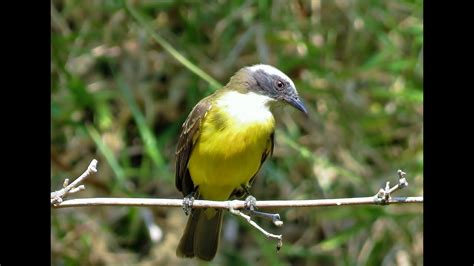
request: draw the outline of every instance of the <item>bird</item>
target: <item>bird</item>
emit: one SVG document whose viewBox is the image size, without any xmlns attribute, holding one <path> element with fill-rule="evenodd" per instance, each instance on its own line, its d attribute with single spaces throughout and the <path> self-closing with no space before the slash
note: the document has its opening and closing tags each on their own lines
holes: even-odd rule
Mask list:
<svg viewBox="0 0 474 266">
<path fill-rule="evenodd" d="M 273 152 L 274 145 L 275 119 L 272 112 L 275 107 L 289 105 L 308 115 L 307 109 L 300 97 L 292 80 L 280 70 L 273 66 L 265 64 L 257 64 L 243 67 L 234 74 L 226 85 L 198 102 L 189 114 L 182 126 L 176 149 L 176 166 L 175 185 L 185 198 L 212 200 L 226 200 L 247 193 L 263 163 Z M 209 208 L 192 208 L 188 220 L 176 251 L 178 257 L 191 258 L 196 257 L 205 261 L 211 261 L 217 253 L 223 217 L 223 209 Z"/>
</svg>

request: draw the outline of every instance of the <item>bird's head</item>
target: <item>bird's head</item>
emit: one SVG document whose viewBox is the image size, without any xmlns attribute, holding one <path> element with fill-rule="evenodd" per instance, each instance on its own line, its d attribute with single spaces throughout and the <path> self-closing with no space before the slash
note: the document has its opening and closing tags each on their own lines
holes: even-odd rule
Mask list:
<svg viewBox="0 0 474 266">
<path fill-rule="evenodd" d="M 244 90 L 268 97 L 268 103 L 276 103 L 281 102 L 287 104 L 289 104 L 297 109 L 307 115 L 308 113 L 302 101 L 299 97 L 298 93 L 292 80 L 288 76 L 278 69 L 272 66 L 263 64 L 259 64 L 251 66 L 245 67 L 238 71 L 234 77 L 231 80 L 228 85 L 236 85 Z"/>
</svg>

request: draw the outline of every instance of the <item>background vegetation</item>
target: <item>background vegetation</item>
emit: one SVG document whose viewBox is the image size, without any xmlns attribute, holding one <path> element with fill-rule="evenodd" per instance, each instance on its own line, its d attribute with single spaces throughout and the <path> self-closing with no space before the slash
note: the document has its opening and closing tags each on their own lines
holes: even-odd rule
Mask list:
<svg viewBox="0 0 474 266">
<path fill-rule="evenodd" d="M 257 199 L 306 199 L 369 196 L 374 194 L 388 180 L 395 182 L 397 168 L 406 171 L 410 187 L 399 194 L 415 196 L 423 194 L 423 34 L 422 1 L 348 1 L 283 1 L 130 1 L 130 10 L 120 1 L 75 0 L 51 1 L 52 56 L 51 61 L 51 170 L 51 191 L 59 188 L 66 177 L 78 177 L 93 158 L 99 159 L 99 173 L 86 181 L 86 189 L 75 197 L 146 197 L 181 198 L 174 185 L 174 152 L 181 124 L 197 101 L 212 92 L 216 83 L 224 84 L 239 67 L 262 62 L 275 65 L 293 79 L 310 112 L 309 120 L 293 109 L 276 110 L 278 128 L 274 156 L 265 164 L 252 190 Z M 265 221 L 258 222 L 273 232 L 284 234 L 284 245 L 279 254 L 275 254 L 275 244 L 239 219 L 227 214 L 219 253 L 211 265 L 423 265 L 423 227 L 422 205 L 381 207 L 341 207 L 280 209 L 285 225 L 280 229 Z M 175 257 L 175 249 L 187 219 L 180 208 L 92 207 L 51 210 L 52 265 L 171 265 L 204 264 L 193 260 L 182 260 Z M 196 76 L 195 71 L 206 73 L 209 77 Z M 159 229 L 154 234 L 148 233 L 155 225 Z"/>
</svg>

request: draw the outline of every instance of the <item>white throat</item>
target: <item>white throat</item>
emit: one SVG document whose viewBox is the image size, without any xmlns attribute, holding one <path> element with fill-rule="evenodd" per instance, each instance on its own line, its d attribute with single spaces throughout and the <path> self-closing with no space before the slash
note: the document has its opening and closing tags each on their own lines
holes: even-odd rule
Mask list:
<svg viewBox="0 0 474 266">
<path fill-rule="evenodd" d="M 220 97 L 216 102 L 219 108 L 224 108 L 228 114 L 237 120 L 242 123 L 264 122 L 274 118 L 270 110 L 270 103 L 276 101 L 268 96 L 261 95 L 253 92 L 242 93 L 234 91 L 229 91 Z"/>
</svg>

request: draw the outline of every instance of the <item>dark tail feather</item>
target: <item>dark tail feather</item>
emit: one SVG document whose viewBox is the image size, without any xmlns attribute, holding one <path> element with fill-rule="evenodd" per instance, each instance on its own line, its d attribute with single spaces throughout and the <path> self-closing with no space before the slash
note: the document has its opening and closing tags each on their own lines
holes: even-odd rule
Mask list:
<svg viewBox="0 0 474 266">
<path fill-rule="evenodd" d="M 217 251 L 222 222 L 223 210 L 207 208 L 207 209 L 200 208 L 198 209 L 193 209 L 189 218 L 183 235 L 179 243 L 176 253 L 178 257 L 193 257 L 195 256 L 203 260 L 209 261 L 213 259 Z"/>
</svg>

